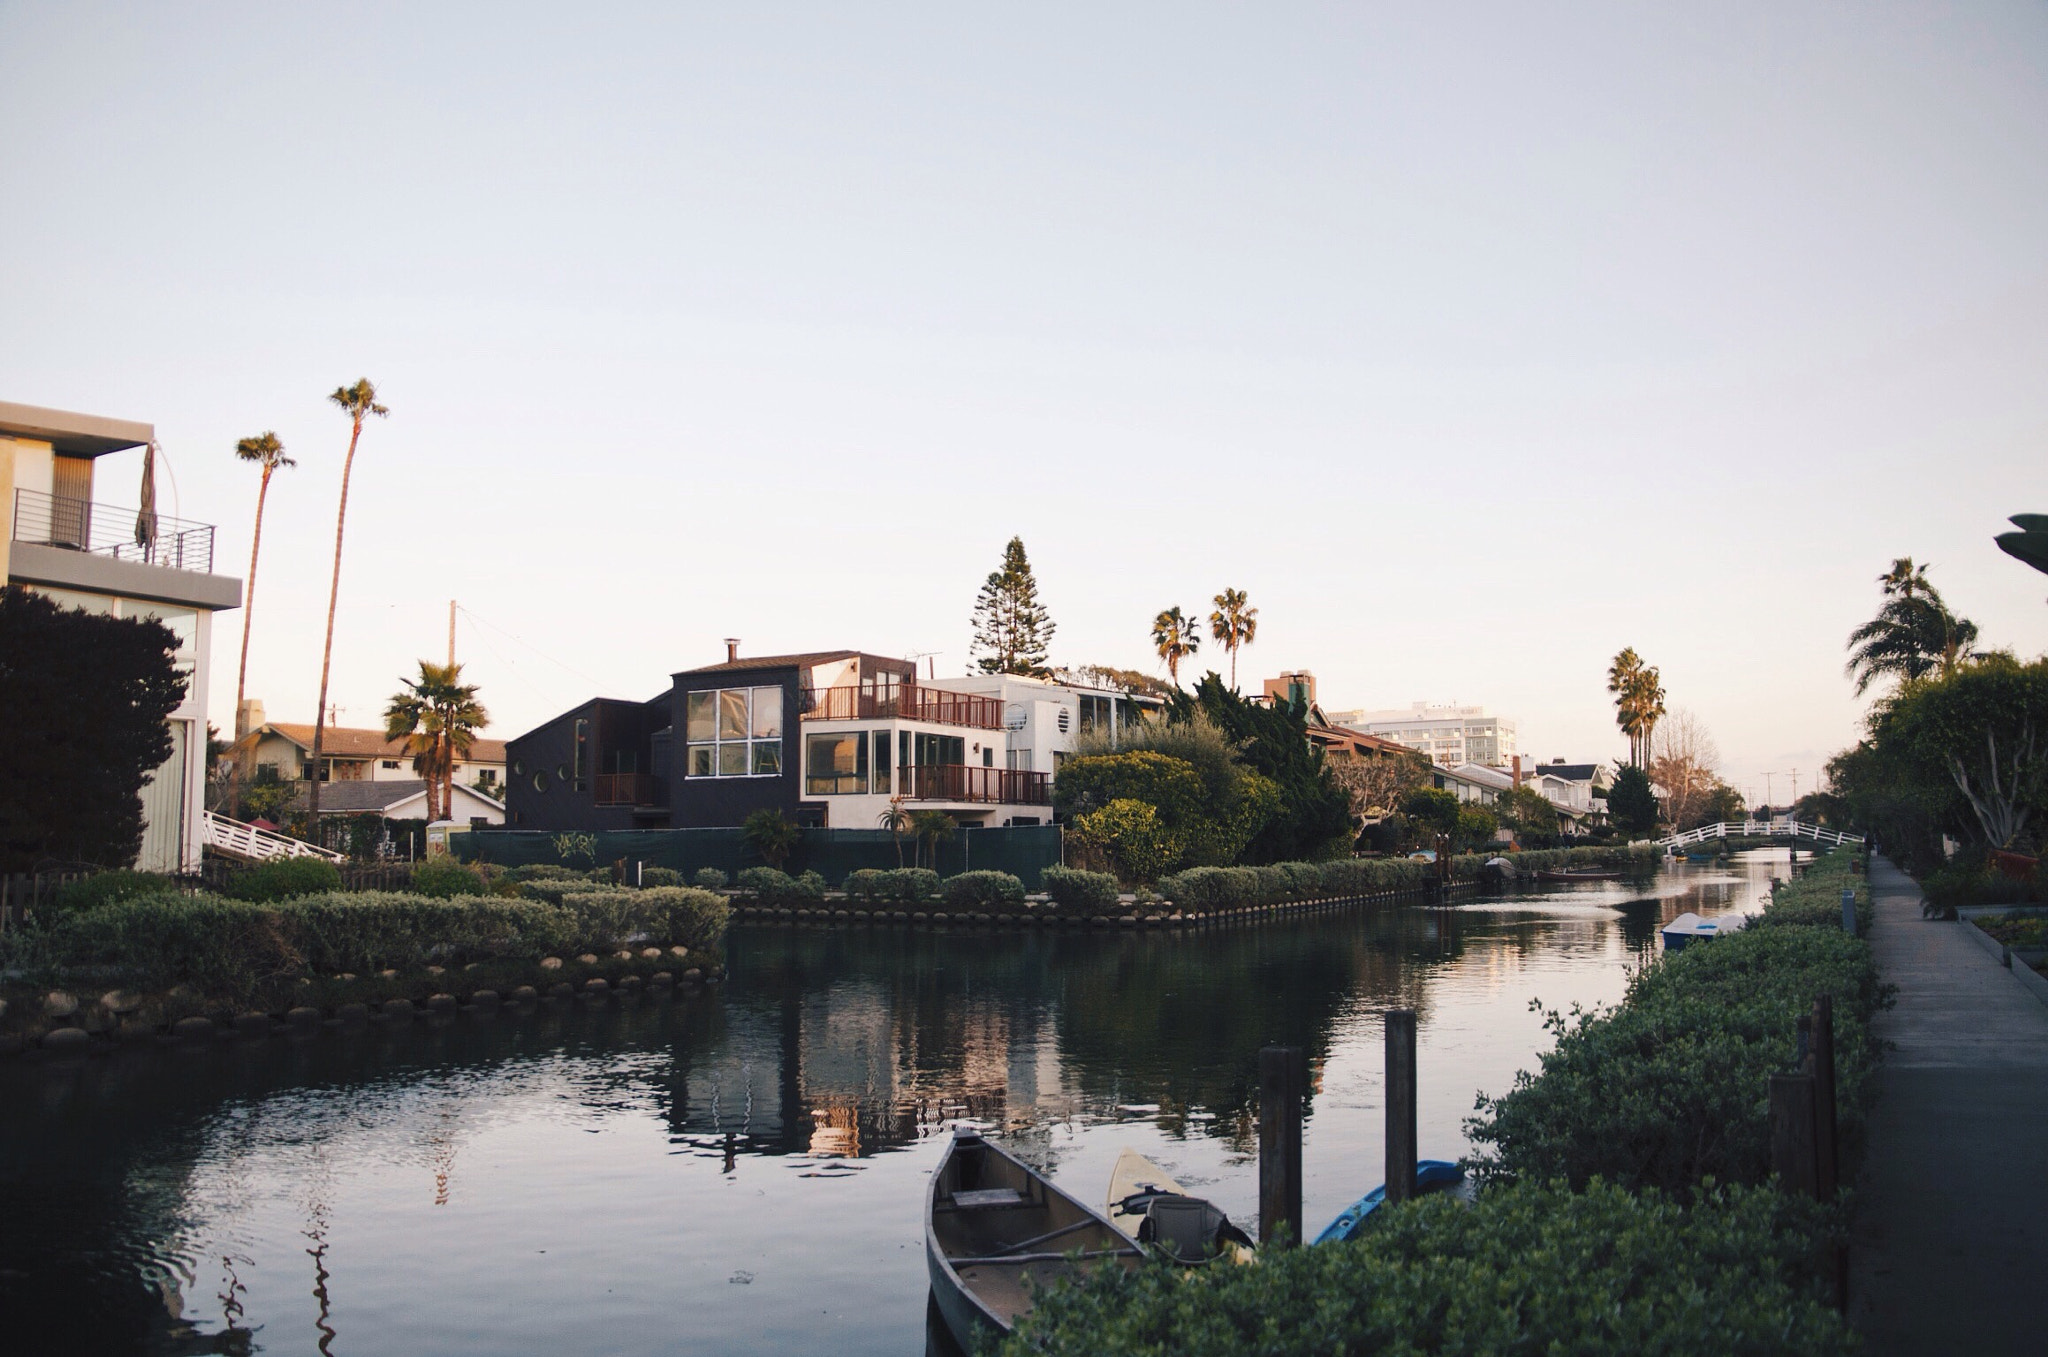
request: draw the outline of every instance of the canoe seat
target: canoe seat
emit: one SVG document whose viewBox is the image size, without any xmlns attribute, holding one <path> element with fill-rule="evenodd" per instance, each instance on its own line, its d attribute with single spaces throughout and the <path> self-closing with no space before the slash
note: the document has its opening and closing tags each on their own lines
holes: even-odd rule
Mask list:
<svg viewBox="0 0 2048 1357">
<path fill-rule="evenodd" d="M 1028 1203 L 1026 1197 L 1016 1188 L 993 1188 L 953 1192 L 950 1199 L 953 1206 L 960 1210 L 977 1210 L 1020 1206 Z"/>
<path fill-rule="evenodd" d="M 1201 1265 L 1218 1256 L 1227 1242 L 1250 1247 L 1250 1239 L 1231 1224 L 1226 1214 L 1207 1200 L 1176 1194 L 1162 1194 L 1150 1198 L 1138 1238 L 1173 1260 L 1185 1265 Z"/>
</svg>

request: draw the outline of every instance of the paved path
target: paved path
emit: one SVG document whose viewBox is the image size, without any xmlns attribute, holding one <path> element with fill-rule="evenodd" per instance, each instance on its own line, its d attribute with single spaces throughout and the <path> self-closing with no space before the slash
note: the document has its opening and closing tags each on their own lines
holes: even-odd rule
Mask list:
<svg viewBox="0 0 2048 1357">
<path fill-rule="evenodd" d="M 2048 1353 L 2048 1034 L 2048 1008 L 1962 930 L 1970 925 L 1922 920 L 1917 885 L 1889 863 L 1877 858 L 1871 872 L 1876 918 L 1870 938 L 1883 978 L 1898 987 L 1896 1006 L 1876 1019 L 1875 1032 L 1893 1045 L 1880 1075 L 1880 1098 L 1870 1120 L 1868 1154 L 1857 1185 L 1862 1204 L 1852 1249 L 1851 1317 L 1876 1354 Z"/>
</svg>

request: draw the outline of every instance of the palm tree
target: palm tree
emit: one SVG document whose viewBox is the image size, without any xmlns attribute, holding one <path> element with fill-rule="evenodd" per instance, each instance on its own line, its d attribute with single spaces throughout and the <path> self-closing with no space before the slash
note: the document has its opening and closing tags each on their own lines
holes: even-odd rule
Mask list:
<svg viewBox="0 0 2048 1357">
<path fill-rule="evenodd" d="M 891 832 L 894 842 L 899 869 L 903 867 L 902 856 L 902 842 L 904 834 L 913 828 L 913 818 L 911 813 L 905 809 L 902 796 L 890 798 L 888 806 L 879 816 L 879 826 Z"/>
<path fill-rule="evenodd" d="M 428 781 L 429 816 L 443 820 L 451 819 L 454 763 L 471 748 L 478 731 L 488 724 L 489 715 L 477 700 L 477 686 L 461 683 L 461 664 L 438 665 L 421 659 L 419 681 L 401 680 L 405 688 L 391 699 L 385 711 L 387 740 L 404 740 L 415 771 Z"/>
<path fill-rule="evenodd" d="M 235 709 L 237 725 L 235 733 L 237 740 L 246 733 L 239 728 L 246 692 L 246 669 L 264 509 L 271 477 L 277 469 L 296 466 L 295 460 L 285 455 L 283 445 L 274 431 L 266 431 L 260 435 L 239 439 L 235 452 L 240 459 L 260 464 L 261 472 L 248 579 L 243 601 L 244 631 L 241 646 Z"/>
<path fill-rule="evenodd" d="M 1209 616 L 1212 636 L 1224 645 L 1231 655 L 1231 688 L 1236 691 L 1236 661 L 1239 648 L 1255 639 L 1258 615 L 1258 609 L 1247 607 L 1246 591 L 1227 588 L 1214 597 L 1215 609 Z"/>
<path fill-rule="evenodd" d="M 1630 760 L 1638 767 L 1646 762 L 1649 733 L 1658 718 L 1664 715 L 1664 694 L 1657 670 L 1646 665 L 1632 647 L 1627 647 L 1614 658 L 1608 673 L 1608 691 L 1615 696 L 1618 726 L 1630 741 Z"/>
<path fill-rule="evenodd" d="M 1860 696 L 1882 677 L 1905 683 L 1939 673 L 1946 678 L 1976 654 L 1977 624 L 1953 614 L 1926 576 L 1926 565 L 1915 566 L 1911 558 L 1899 558 L 1879 580 L 1885 600 L 1874 618 L 1851 632 L 1847 644 L 1850 656 L 1844 671 L 1856 680 L 1855 692 Z"/>
<path fill-rule="evenodd" d="M 924 852 L 928 851 L 933 871 L 937 869 L 937 850 L 939 844 L 954 837 L 956 826 L 952 817 L 944 811 L 934 810 L 923 810 L 912 813 L 911 826 L 916 840 L 920 847 L 920 863 Z"/>
<path fill-rule="evenodd" d="M 325 773 L 323 753 L 333 635 L 350 475 L 353 461 L 365 419 L 371 415 L 388 416 L 388 408 L 377 403 L 375 388 L 368 378 L 360 378 L 354 385 L 335 389 L 328 398 L 351 417 L 352 431 L 344 467 L 337 518 L 336 541 L 312 754 L 312 782 L 309 792 L 309 820 L 317 829 L 321 788 Z"/>
<path fill-rule="evenodd" d="M 1178 663 L 1198 651 L 1200 639 L 1197 623 L 1185 615 L 1180 607 L 1175 606 L 1158 613 L 1153 624 L 1152 637 L 1160 657 L 1168 669 L 1171 681 L 1178 687 Z"/>
<path fill-rule="evenodd" d="M 1636 676 L 1632 691 L 1640 738 L 1640 764 L 1647 769 L 1652 761 L 1652 744 L 1655 727 L 1666 714 L 1665 691 L 1661 685 L 1659 669 L 1645 666 Z"/>
</svg>

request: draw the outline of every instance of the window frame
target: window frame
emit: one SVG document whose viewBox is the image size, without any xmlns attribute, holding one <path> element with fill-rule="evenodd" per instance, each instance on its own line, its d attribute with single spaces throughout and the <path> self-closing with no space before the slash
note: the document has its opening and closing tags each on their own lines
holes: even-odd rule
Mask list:
<svg viewBox="0 0 2048 1357">
<path fill-rule="evenodd" d="M 785 776 L 788 699 L 784 687 L 778 684 L 752 684 L 732 687 L 693 689 L 685 693 L 683 774 L 686 780 L 766 779 Z"/>
</svg>

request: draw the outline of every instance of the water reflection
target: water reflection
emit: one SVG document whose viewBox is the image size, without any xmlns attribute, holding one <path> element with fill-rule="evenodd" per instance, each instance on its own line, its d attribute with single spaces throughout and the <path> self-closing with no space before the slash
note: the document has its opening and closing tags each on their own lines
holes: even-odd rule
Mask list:
<svg viewBox="0 0 2048 1357">
<path fill-rule="evenodd" d="M 1241 1218 L 1255 1218 L 1256 1051 L 1273 1041 L 1305 1046 L 1314 1076 L 1305 1146 L 1307 1215 L 1320 1220 L 1357 1195 L 1379 1154 L 1380 1016 L 1394 1006 L 1420 1012 L 1424 1151 L 1456 1154 L 1475 1092 L 1502 1090 L 1544 1041 L 1531 1003 L 1612 1002 L 1668 917 L 1751 904 L 1777 864 L 1683 867 L 1648 882 L 1539 888 L 1435 910 L 1410 907 L 1170 936 L 741 929 L 732 937 L 732 982 L 719 992 L 458 1017 L 198 1051 L 147 1051 L 69 1065 L 0 1067 L 0 1328 L 21 1351 L 553 1352 L 591 1342 L 616 1352 L 914 1352 L 924 1344 L 921 1197 L 932 1134 L 963 1118 L 999 1131 L 1086 1200 L 1099 1198 L 1118 1148 L 1131 1143 Z"/>
</svg>

